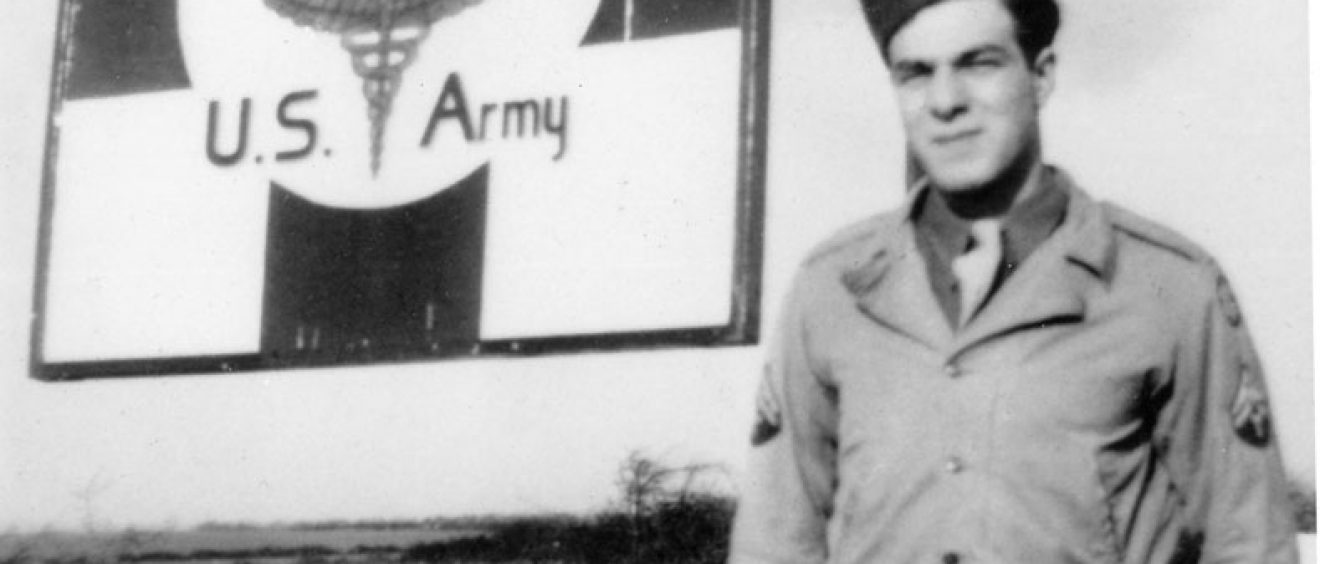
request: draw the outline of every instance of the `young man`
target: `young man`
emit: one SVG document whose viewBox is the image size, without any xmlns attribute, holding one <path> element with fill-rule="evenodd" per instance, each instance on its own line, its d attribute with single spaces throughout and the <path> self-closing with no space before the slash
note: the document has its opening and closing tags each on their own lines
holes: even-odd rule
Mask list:
<svg viewBox="0 0 1320 564">
<path fill-rule="evenodd" d="M 910 152 L 921 177 L 904 206 L 845 230 L 806 259 L 787 301 L 762 385 L 747 479 L 734 530 L 730 561 L 792 563 L 1054 563 L 1293 562 L 1297 559 L 1278 452 L 1271 435 L 1265 390 L 1256 355 L 1229 286 L 1212 259 L 1192 243 L 1160 226 L 1092 198 L 1041 159 L 1039 113 L 1054 85 L 1053 37 L 1060 19 L 1054 0 L 861 0 L 893 81 Z"/>
</svg>

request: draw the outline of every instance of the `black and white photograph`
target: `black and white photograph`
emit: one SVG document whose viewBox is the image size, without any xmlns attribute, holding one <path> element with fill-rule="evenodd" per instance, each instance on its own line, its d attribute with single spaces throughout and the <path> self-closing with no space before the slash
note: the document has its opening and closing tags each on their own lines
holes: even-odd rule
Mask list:
<svg viewBox="0 0 1320 564">
<path fill-rule="evenodd" d="M 7 0 L 0 8 L 0 213 L 0 563 L 59 562 L 1051 563 L 1316 562 L 1310 13 L 1304 1 L 1111 0 Z"/>
</svg>

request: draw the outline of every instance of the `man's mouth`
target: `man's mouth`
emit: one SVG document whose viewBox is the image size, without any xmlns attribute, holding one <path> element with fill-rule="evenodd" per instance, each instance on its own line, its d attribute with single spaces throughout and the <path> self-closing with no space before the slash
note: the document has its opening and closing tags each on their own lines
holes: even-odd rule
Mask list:
<svg viewBox="0 0 1320 564">
<path fill-rule="evenodd" d="M 932 139 L 935 145 L 940 146 L 954 145 L 971 139 L 979 135 L 980 129 L 972 129 L 936 135 Z"/>
</svg>

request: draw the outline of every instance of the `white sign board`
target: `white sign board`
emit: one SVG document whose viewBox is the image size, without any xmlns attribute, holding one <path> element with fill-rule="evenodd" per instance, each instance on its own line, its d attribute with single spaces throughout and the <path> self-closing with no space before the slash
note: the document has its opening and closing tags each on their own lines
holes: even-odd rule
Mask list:
<svg viewBox="0 0 1320 564">
<path fill-rule="evenodd" d="M 64 0 L 61 19 L 47 157 L 33 351 L 33 375 L 46 379 L 225 371 L 627 347 L 749 343 L 756 341 L 765 131 L 768 3 L 761 0 L 120 0 Z"/>
</svg>

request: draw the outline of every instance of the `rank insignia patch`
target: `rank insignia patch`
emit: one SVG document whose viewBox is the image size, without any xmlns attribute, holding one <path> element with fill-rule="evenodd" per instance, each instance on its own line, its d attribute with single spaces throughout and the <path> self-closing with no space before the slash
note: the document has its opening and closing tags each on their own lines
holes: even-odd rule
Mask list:
<svg viewBox="0 0 1320 564">
<path fill-rule="evenodd" d="M 771 440 L 779 434 L 782 428 L 782 414 L 779 402 L 773 391 L 767 377 L 761 384 L 757 397 L 757 408 L 756 422 L 753 429 L 751 439 L 753 446 L 760 446 Z"/>
<path fill-rule="evenodd" d="M 1270 418 L 1267 397 L 1258 372 L 1245 362 L 1242 368 L 1241 382 L 1232 406 L 1232 420 L 1234 428 L 1239 437 L 1251 445 L 1261 446 L 1268 444 L 1270 437 Z"/>
<path fill-rule="evenodd" d="M 1221 308 L 1230 324 L 1235 327 L 1242 323 L 1242 316 L 1240 308 L 1226 278 L 1222 275 L 1219 275 L 1217 283 L 1217 293 Z"/>
</svg>

